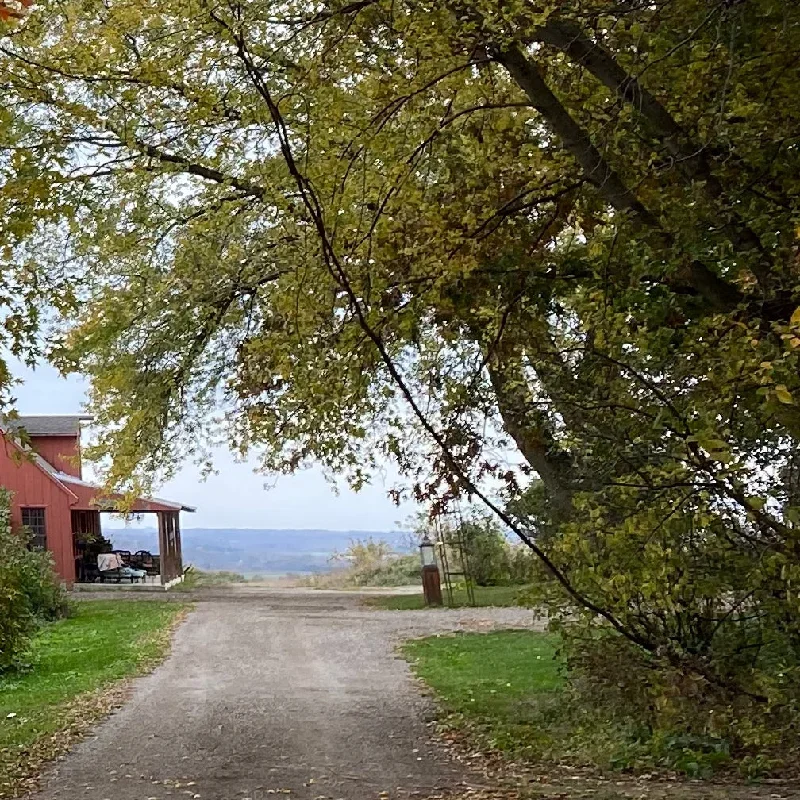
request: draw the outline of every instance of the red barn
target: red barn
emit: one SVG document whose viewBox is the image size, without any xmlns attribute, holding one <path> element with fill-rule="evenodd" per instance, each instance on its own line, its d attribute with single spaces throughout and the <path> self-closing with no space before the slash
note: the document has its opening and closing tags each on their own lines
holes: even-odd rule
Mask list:
<svg viewBox="0 0 800 800">
<path fill-rule="evenodd" d="M 12 526 L 27 526 L 33 534 L 34 542 L 52 552 L 57 572 L 68 585 L 76 580 L 76 537 L 82 534 L 100 534 L 100 511 L 113 512 L 118 510 L 117 504 L 129 513 L 155 513 L 158 520 L 161 583 L 167 585 L 183 574 L 180 537 L 179 512 L 196 510 L 180 503 L 157 499 L 141 498 L 123 504 L 121 497 L 103 493 L 101 488 L 82 480 L 80 441 L 81 423 L 92 419 L 86 415 L 48 416 L 23 416 L 6 423 L 0 434 L 0 485 L 12 491 Z"/>
</svg>

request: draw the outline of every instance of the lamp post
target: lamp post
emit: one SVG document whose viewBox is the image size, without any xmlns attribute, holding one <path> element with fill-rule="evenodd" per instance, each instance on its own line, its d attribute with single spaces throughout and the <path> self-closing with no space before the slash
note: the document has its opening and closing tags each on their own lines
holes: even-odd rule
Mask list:
<svg viewBox="0 0 800 800">
<path fill-rule="evenodd" d="M 424 598 L 427 606 L 439 606 L 443 605 L 439 568 L 436 562 L 435 543 L 425 534 L 420 544 L 421 570 Z"/>
</svg>

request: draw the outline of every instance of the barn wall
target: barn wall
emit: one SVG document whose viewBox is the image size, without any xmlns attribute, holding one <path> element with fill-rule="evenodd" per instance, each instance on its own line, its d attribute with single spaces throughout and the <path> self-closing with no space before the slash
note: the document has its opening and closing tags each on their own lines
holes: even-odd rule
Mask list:
<svg viewBox="0 0 800 800">
<path fill-rule="evenodd" d="M 31 447 L 38 453 L 50 464 L 58 470 L 79 478 L 81 477 L 79 438 L 75 436 L 30 436 Z"/>
<path fill-rule="evenodd" d="M 0 436 L 0 485 L 12 491 L 12 525 L 21 527 L 21 507 L 26 506 L 45 507 L 45 522 L 48 549 L 52 552 L 58 574 L 68 583 L 73 583 L 75 576 L 75 569 L 71 523 L 70 495 L 56 483 L 53 479 L 25 457 L 19 449 Z"/>
</svg>

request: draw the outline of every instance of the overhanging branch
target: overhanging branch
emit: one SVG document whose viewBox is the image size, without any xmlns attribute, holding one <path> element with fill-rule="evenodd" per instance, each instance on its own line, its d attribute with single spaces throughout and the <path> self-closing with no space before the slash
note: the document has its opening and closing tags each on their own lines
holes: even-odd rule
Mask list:
<svg viewBox="0 0 800 800">
<path fill-rule="evenodd" d="M 516 521 L 482 491 L 460 464 L 443 438 L 422 410 L 389 352 L 380 334 L 371 324 L 357 292 L 352 285 L 347 272 L 332 243 L 328 233 L 321 204 L 312 184 L 299 168 L 293 154 L 288 129 L 276 102 L 260 71 L 253 62 L 242 32 L 234 29 L 214 11 L 210 9 L 210 15 L 231 38 L 253 84 L 266 105 L 277 131 L 281 151 L 290 174 L 296 183 L 299 194 L 319 237 L 324 265 L 333 279 L 347 296 L 357 322 L 376 349 L 388 373 L 407 403 L 413 415 L 441 451 L 464 486 L 512 530 L 535 554 L 554 578 L 577 604 L 603 618 L 617 631 L 631 641 L 648 650 L 655 650 L 655 644 L 642 635 L 624 625 L 612 612 L 597 605 L 573 586 L 566 574 L 553 562 L 530 535 L 520 528 Z"/>
</svg>

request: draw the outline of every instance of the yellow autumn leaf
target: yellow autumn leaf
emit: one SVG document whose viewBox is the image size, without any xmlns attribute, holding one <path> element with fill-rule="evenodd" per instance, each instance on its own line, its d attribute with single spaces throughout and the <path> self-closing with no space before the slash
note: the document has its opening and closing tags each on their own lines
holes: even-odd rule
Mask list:
<svg viewBox="0 0 800 800">
<path fill-rule="evenodd" d="M 786 404 L 793 404 L 794 402 L 792 394 L 789 391 L 786 386 L 781 384 L 775 387 L 775 394 L 777 398 L 781 403 Z"/>
<path fill-rule="evenodd" d="M 798 307 L 793 313 L 790 319 L 790 324 L 794 326 L 800 325 L 800 307 Z"/>
</svg>

